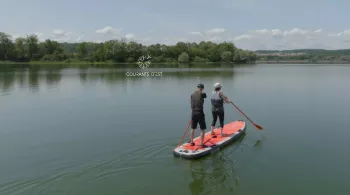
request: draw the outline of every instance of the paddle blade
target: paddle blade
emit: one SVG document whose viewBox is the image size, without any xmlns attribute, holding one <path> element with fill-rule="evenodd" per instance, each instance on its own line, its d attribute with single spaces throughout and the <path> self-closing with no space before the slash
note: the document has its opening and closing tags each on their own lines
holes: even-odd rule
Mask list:
<svg viewBox="0 0 350 195">
<path fill-rule="evenodd" d="M 261 130 L 264 129 L 260 126 L 256 124 L 254 124 L 257 129 Z"/>
</svg>

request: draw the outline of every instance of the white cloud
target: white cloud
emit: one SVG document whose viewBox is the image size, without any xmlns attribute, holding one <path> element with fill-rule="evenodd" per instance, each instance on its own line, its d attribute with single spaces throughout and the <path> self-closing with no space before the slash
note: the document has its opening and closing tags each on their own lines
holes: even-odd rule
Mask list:
<svg viewBox="0 0 350 195">
<path fill-rule="evenodd" d="M 207 29 L 206 34 L 211 35 L 216 35 L 221 34 L 227 31 L 225 30 L 227 29 L 221 28 L 214 28 L 209 30 L 208 31 Z"/>
<path fill-rule="evenodd" d="M 350 35 L 350 29 L 346 30 L 341 33 L 344 35 Z"/>
<path fill-rule="evenodd" d="M 328 34 L 328 36 L 332 36 L 333 37 L 342 35 L 339 33 L 330 33 L 332 34 Z"/>
<path fill-rule="evenodd" d="M 150 37 L 148 37 L 140 39 L 144 42 L 148 42 L 152 40 L 151 39 Z"/>
<path fill-rule="evenodd" d="M 107 26 L 101 29 L 96 30 L 95 32 L 99 34 L 119 34 L 121 31 L 121 29 L 116 29 L 109 26 Z"/>
<path fill-rule="evenodd" d="M 264 29 L 262 30 L 250 31 L 245 34 L 238 36 L 233 39 L 235 44 L 239 48 L 246 48 L 252 50 L 266 49 L 273 50 L 298 49 L 344 49 L 350 47 L 350 42 L 346 42 L 350 40 L 350 30 L 345 30 L 341 32 L 335 33 L 327 33 L 321 29 L 313 30 L 297 28 L 293 28 L 289 30 L 274 29 L 270 30 Z"/>
<path fill-rule="evenodd" d="M 266 29 L 262 29 L 260 30 L 256 30 L 257 33 L 263 34 L 267 34 L 269 31 Z"/>
<path fill-rule="evenodd" d="M 34 33 L 18 34 L 11 35 L 12 40 L 14 40 L 14 42 L 17 38 L 21 37 L 24 38 L 30 35 L 36 35 L 38 37 L 39 41 L 43 41 L 45 40 L 44 33 L 38 32 L 34 32 Z"/>
<path fill-rule="evenodd" d="M 130 33 L 128 34 L 127 35 L 126 33 L 125 38 L 129 40 L 135 38 L 135 35 Z"/>
<path fill-rule="evenodd" d="M 142 44 L 147 45 L 151 44 L 151 40 L 153 40 L 149 37 L 141 37 L 143 38 L 139 38 L 135 39 L 135 41 Z M 164 41 L 161 41 L 157 40 L 159 42 L 157 43 L 162 42 Z"/>
<path fill-rule="evenodd" d="M 272 36 L 277 37 L 284 35 L 283 34 L 283 32 L 279 29 L 273 29 L 272 31 L 271 29 L 272 35 Z"/>
<path fill-rule="evenodd" d="M 190 32 L 187 34 L 194 35 L 202 36 L 204 35 L 200 32 Z"/>
<path fill-rule="evenodd" d="M 243 35 L 238 36 L 233 39 L 233 40 L 238 41 L 245 40 L 249 40 L 253 38 L 255 36 L 247 34 L 243 34 Z"/>
<path fill-rule="evenodd" d="M 69 36 L 73 33 L 69 32 L 59 29 L 55 29 L 53 32 L 53 34 L 51 38 L 56 41 L 61 42 L 65 42 L 69 41 L 71 37 Z"/>
<path fill-rule="evenodd" d="M 40 39 L 44 34 L 45 33 L 38 32 L 33 33 Z"/>
<path fill-rule="evenodd" d="M 104 41 L 97 39 L 99 40 L 94 40 L 90 42 L 97 43 L 103 43 Z"/>
<path fill-rule="evenodd" d="M 297 28 L 293 28 L 292 30 L 288 31 L 284 31 L 284 35 L 286 36 L 291 35 L 304 35 L 308 33 L 308 30 L 305 30 Z"/>
<path fill-rule="evenodd" d="M 83 33 L 81 36 L 77 37 L 76 41 L 79 42 L 83 39 L 81 38 L 84 38 L 85 35 Z"/>
<path fill-rule="evenodd" d="M 208 40 L 212 42 L 219 42 L 223 40 L 222 37 L 218 36 L 213 36 L 215 37 L 210 37 L 206 40 Z"/>
<path fill-rule="evenodd" d="M 188 42 L 189 40 L 187 38 L 181 37 L 176 40 L 179 42 Z"/>
<path fill-rule="evenodd" d="M 56 37 L 61 37 L 68 36 L 73 33 L 70 32 L 67 32 L 59 29 L 57 29 L 53 31 L 53 35 Z"/>
<path fill-rule="evenodd" d="M 327 35 L 329 36 L 336 37 L 336 36 L 340 37 L 338 36 L 344 36 L 342 35 L 346 36 L 350 35 L 350 29 L 346 30 L 343 31 L 338 33 L 332 33 Z"/>
</svg>

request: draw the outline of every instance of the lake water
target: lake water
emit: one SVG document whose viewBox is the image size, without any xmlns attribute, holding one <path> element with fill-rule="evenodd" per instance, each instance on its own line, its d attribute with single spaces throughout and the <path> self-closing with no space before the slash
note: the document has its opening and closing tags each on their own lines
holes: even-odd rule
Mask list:
<svg viewBox="0 0 350 195">
<path fill-rule="evenodd" d="M 161 76 L 138 77 L 126 76 L 126 71 L 132 70 L 87 68 L 67 69 L 0 69 L 0 195 L 39 195 L 43 194 L 58 195 L 136 195 L 141 194 L 164 195 L 194 194 L 247 195 L 294 195 L 298 194 L 319 195 L 350 195 L 350 141 L 350 66 L 342 65 L 265 65 L 261 64 L 212 69 L 154 69 L 149 71 L 163 71 Z M 211 92 L 211 87 L 216 81 L 223 84 L 224 93 L 255 122 L 264 128 L 261 132 L 252 125 L 230 104 L 225 105 L 225 123 L 240 119 L 246 121 L 248 126 L 246 135 L 239 141 L 214 154 L 199 160 L 191 161 L 173 157 L 172 150 L 179 142 L 190 119 L 189 96 L 198 83 L 204 83 L 207 94 Z M 205 99 L 205 108 L 207 127 L 211 124 L 210 99 Z M 188 141 L 188 133 L 184 141 Z"/>
</svg>

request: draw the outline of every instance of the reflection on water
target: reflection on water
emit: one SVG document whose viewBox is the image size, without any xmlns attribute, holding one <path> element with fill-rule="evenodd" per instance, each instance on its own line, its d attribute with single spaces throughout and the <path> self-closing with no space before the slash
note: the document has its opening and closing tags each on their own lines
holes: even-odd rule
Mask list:
<svg viewBox="0 0 350 195">
<path fill-rule="evenodd" d="M 191 161 L 190 163 L 192 180 L 189 185 L 192 195 L 213 194 L 225 192 L 233 192 L 237 184 L 236 180 L 238 178 L 235 173 L 235 162 L 231 161 L 221 153 L 218 154 L 204 161 L 203 160 L 197 161 Z"/>
<path fill-rule="evenodd" d="M 239 177 L 235 171 L 236 169 L 236 162 L 229 159 L 233 154 L 239 147 L 239 143 L 244 139 L 245 135 L 244 133 L 238 140 L 231 144 L 223 150 L 218 152 L 214 154 L 209 158 L 202 159 L 197 161 L 190 161 L 190 168 L 192 180 L 189 185 L 190 190 L 192 195 L 215 194 L 219 194 L 225 192 L 233 192 L 239 184 Z"/>
<path fill-rule="evenodd" d="M 29 86 L 30 90 L 34 92 L 38 91 L 39 87 L 39 76 L 38 71 L 40 70 L 36 69 L 29 69 L 28 73 L 29 75 Z"/>
<path fill-rule="evenodd" d="M 9 72 L 7 71 L 2 74 L 1 73 L 0 80 L 0 85 L 2 93 L 6 94 L 7 92 L 11 91 L 12 88 L 14 84 L 15 79 L 15 75 L 14 72 L 9 71 Z"/>
<path fill-rule="evenodd" d="M 0 88 L 3 95 L 6 95 L 17 87 L 22 89 L 27 87 L 30 91 L 37 92 L 42 84 L 46 84 L 50 88 L 56 87 L 60 82 L 62 78 L 61 69 L 50 69 L 46 71 L 37 68 L 24 69 L 0 69 Z"/>
<path fill-rule="evenodd" d="M 126 72 L 132 72 L 139 71 L 139 69 L 121 68 L 95 69 L 97 68 L 84 68 L 72 69 L 74 68 L 65 69 L 61 67 L 51 68 L 45 68 L 33 67 L 35 68 L 0 69 L 0 87 L 3 96 L 4 95 L 8 94 L 17 87 L 22 89 L 27 88 L 33 92 L 38 92 L 42 84 L 45 85 L 49 88 L 56 88 L 64 77 L 70 77 L 73 75 L 77 75 L 82 84 L 89 82 L 103 82 L 107 84 L 124 83 L 125 86 L 127 80 L 136 81 L 134 80 L 151 79 L 160 80 L 164 79 L 181 78 L 195 78 L 193 79 L 211 77 L 233 77 L 234 73 L 232 68 L 219 67 L 213 68 L 209 66 L 205 68 L 192 67 L 176 68 L 168 68 L 164 69 L 160 68 L 151 68 L 146 70 L 149 72 L 162 72 L 162 76 L 127 76 Z"/>
<path fill-rule="evenodd" d="M 198 195 L 203 193 L 204 192 L 204 188 L 206 176 L 206 171 L 205 166 L 203 161 L 197 161 L 199 162 L 193 161 L 191 161 L 190 164 L 191 170 L 191 174 L 193 181 L 189 183 L 190 190 L 192 193 L 192 195 Z"/>
<path fill-rule="evenodd" d="M 48 70 L 46 74 L 46 79 L 47 85 L 50 85 L 48 86 L 59 84 L 59 81 L 60 83 L 62 77 L 61 70 Z"/>
<path fill-rule="evenodd" d="M 26 69 L 20 69 L 16 71 L 15 77 L 16 77 L 15 79 L 17 83 L 20 88 L 25 88 L 27 77 L 25 70 Z M 1 72 L 0 74 L 1 76 Z"/>
<path fill-rule="evenodd" d="M 87 75 L 88 69 L 86 68 L 81 68 L 79 70 L 79 74 L 80 80 L 83 84 L 84 83 L 87 81 Z"/>
</svg>

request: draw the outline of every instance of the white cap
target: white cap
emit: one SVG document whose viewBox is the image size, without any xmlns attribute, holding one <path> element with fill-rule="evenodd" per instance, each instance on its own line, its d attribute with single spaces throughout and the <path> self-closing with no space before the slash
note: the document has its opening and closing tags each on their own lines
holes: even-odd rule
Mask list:
<svg viewBox="0 0 350 195">
<path fill-rule="evenodd" d="M 215 83 L 214 85 L 214 89 L 221 88 L 223 86 L 219 83 Z"/>
</svg>

